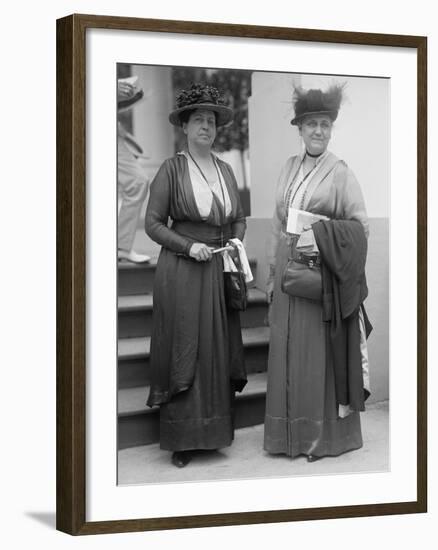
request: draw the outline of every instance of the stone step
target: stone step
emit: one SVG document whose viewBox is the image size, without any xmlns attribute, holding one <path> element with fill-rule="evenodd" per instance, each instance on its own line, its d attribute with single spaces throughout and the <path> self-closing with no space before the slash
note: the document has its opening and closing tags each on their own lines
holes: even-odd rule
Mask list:
<svg viewBox="0 0 438 550">
<path fill-rule="evenodd" d="M 152 293 L 154 276 L 156 268 L 157 258 L 153 257 L 149 263 L 137 264 L 127 261 L 118 261 L 118 296 L 150 294 Z M 250 257 L 249 262 L 255 279 L 256 276 L 256 260 Z"/>
<path fill-rule="evenodd" d="M 145 405 L 148 394 L 148 386 L 143 386 L 138 388 L 120 389 L 118 393 L 118 442 L 120 449 L 159 442 L 159 407 L 150 408 Z M 266 390 L 266 372 L 248 375 L 248 382 L 242 393 L 236 394 L 235 407 L 235 425 L 236 429 L 263 423 L 264 419 Z"/>
<path fill-rule="evenodd" d="M 127 338 L 119 339 L 118 344 L 118 387 L 122 389 L 148 385 L 149 378 L 150 337 L 139 337 L 137 338 Z M 247 328 L 242 330 L 242 338 L 244 347 L 246 368 L 248 374 L 260 372 L 264 372 L 266 369 L 268 353 L 269 335 L 269 327 L 256 327 L 254 328 Z"/>
<path fill-rule="evenodd" d="M 118 301 L 118 338 L 131 338 L 151 335 L 152 325 L 153 303 L 153 294 L 144 294 L 142 295 L 127 295 L 119 296 Z M 248 291 L 248 309 L 240 314 L 242 328 L 250 328 L 267 325 L 267 313 L 268 311 L 265 293 L 256 288 L 250 288 Z"/>
</svg>

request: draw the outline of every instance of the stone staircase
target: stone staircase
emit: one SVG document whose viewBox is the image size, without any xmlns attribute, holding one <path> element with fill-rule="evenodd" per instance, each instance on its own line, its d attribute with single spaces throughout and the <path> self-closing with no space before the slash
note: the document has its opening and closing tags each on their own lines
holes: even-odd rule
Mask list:
<svg viewBox="0 0 438 550">
<path fill-rule="evenodd" d="M 150 408 L 145 405 L 148 394 L 150 338 L 152 325 L 153 305 L 153 297 L 152 292 L 156 261 L 152 260 L 149 264 L 133 264 L 129 262 L 119 262 L 118 271 L 118 443 L 119 449 L 155 443 L 159 440 L 159 407 Z M 248 376 L 248 383 L 242 393 L 236 395 L 235 412 L 235 425 L 236 429 L 262 423 L 264 419 L 264 414 L 266 387 L 266 371 L 269 336 L 269 330 L 267 326 L 267 307 L 265 294 L 256 288 L 250 288 L 248 295 L 248 309 L 241 313 L 242 336 L 245 352 L 245 359 Z M 252 271 L 256 271 L 256 263 L 251 260 Z"/>
</svg>

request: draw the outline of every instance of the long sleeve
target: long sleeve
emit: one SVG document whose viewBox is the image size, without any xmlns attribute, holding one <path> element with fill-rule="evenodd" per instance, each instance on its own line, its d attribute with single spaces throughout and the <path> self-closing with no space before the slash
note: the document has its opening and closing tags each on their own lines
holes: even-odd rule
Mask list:
<svg viewBox="0 0 438 550">
<path fill-rule="evenodd" d="M 369 223 L 365 204 L 361 188 L 354 174 L 350 168 L 343 163 L 344 173 L 342 192 L 342 197 L 343 219 L 350 220 L 356 220 L 362 223 L 367 238 L 369 234 Z"/>
<path fill-rule="evenodd" d="M 243 240 L 246 230 L 246 220 L 240 200 L 239 195 L 237 190 L 238 204 L 236 215 L 236 219 L 231 223 L 233 237 L 237 238 L 241 241 Z"/>
<path fill-rule="evenodd" d="M 147 208 L 145 220 L 145 229 L 147 234 L 157 243 L 177 253 L 182 253 L 188 255 L 191 247 L 194 241 L 178 234 L 168 227 L 168 220 L 170 211 L 171 191 L 171 174 L 165 161 L 160 168 L 151 185 L 150 195 Z"/>
<path fill-rule="evenodd" d="M 268 248 L 267 253 L 269 268 L 269 280 L 273 279 L 275 274 L 276 255 L 279 241 L 282 224 L 281 220 L 279 219 L 277 209 L 275 209 L 274 214 L 271 221 L 271 230 L 268 239 Z"/>
<path fill-rule="evenodd" d="M 280 217 L 280 212 L 279 210 L 284 201 L 283 196 L 284 196 L 285 184 L 290 174 L 293 161 L 293 157 L 290 157 L 286 162 L 282 168 L 277 183 L 275 197 L 275 204 L 273 216 L 271 222 L 270 234 L 267 240 L 267 258 L 270 269 L 268 282 L 272 280 L 275 274 L 275 268 L 277 252 L 279 241 L 283 223 Z"/>
</svg>

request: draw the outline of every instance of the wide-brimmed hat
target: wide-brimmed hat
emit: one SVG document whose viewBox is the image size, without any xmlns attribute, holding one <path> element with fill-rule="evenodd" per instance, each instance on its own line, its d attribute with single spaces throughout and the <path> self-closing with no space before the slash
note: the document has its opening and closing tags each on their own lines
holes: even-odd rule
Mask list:
<svg viewBox="0 0 438 550">
<path fill-rule="evenodd" d="M 180 117 L 181 113 L 198 109 L 204 109 L 214 111 L 217 115 L 217 119 L 216 126 L 222 126 L 228 124 L 233 118 L 233 110 L 226 105 L 218 89 L 212 86 L 197 84 L 193 84 L 188 88 L 180 91 L 176 98 L 176 107 L 169 115 L 169 121 L 176 126 L 181 126 L 182 124 Z"/>
<path fill-rule="evenodd" d="M 324 92 L 320 89 L 313 89 L 305 90 L 300 87 L 294 88 L 293 100 L 295 113 L 295 117 L 291 121 L 291 125 L 297 125 L 305 116 L 312 115 L 326 115 L 330 117 L 332 121 L 336 120 L 342 100 L 344 85 L 333 85 Z"/>
<path fill-rule="evenodd" d="M 122 97 L 118 97 L 117 103 L 118 111 L 123 111 L 131 107 L 138 102 L 144 98 L 144 90 L 137 85 L 138 76 L 130 76 L 132 77 L 118 79 L 118 83 L 122 83 L 125 82 L 130 85 L 130 90 Z"/>
</svg>

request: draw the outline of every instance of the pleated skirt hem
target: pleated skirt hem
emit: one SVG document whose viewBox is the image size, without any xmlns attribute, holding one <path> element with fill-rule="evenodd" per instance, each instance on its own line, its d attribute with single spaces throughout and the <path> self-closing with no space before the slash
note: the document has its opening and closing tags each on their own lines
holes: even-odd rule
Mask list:
<svg viewBox="0 0 438 550">
<path fill-rule="evenodd" d="M 300 455 L 329 456 L 338 456 L 346 452 L 359 449 L 363 446 L 359 413 L 352 413 L 346 418 L 315 420 L 304 418 L 296 419 L 274 418 L 267 415 L 265 419 L 265 428 L 264 449 L 271 454 L 285 454 L 293 458 Z"/>
<path fill-rule="evenodd" d="M 160 448 L 164 450 L 175 451 L 203 449 L 216 449 L 231 446 L 234 436 L 233 424 L 231 416 L 224 416 L 222 417 L 187 419 L 170 421 L 160 421 Z"/>
</svg>

